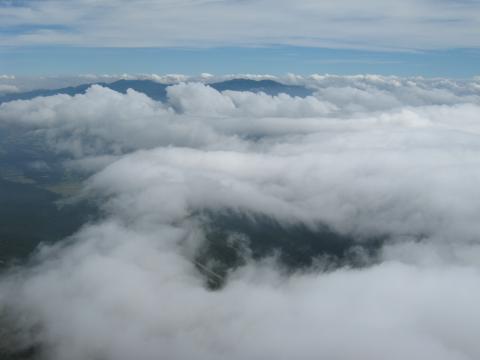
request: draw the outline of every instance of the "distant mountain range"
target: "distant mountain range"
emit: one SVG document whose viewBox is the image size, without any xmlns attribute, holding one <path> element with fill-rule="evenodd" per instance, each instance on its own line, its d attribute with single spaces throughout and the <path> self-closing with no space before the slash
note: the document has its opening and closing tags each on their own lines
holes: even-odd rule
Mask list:
<svg viewBox="0 0 480 360">
<path fill-rule="evenodd" d="M 41 89 L 19 93 L 8 94 L 0 96 L 0 103 L 16 100 L 26 100 L 41 96 L 50 96 L 60 94 L 66 94 L 70 95 L 83 94 L 92 85 L 97 84 L 109 88 L 118 92 L 125 93 L 130 88 L 136 91 L 141 92 L 153 99 L 159 101 L 166 101 L 166 88 L 172 84 L 163 84 L 149 80 L 119 80 L 111 83 L 106 83 L 102 82 L 83 84 L 78 86 L 55 89 Z M 312 91 L 303 86 L 287 85 L 271 80 L 232 79 L 225 81 L 209 84 L 207 85 L 219 91 L 229 90 L 240 91 L 263 92 L 270 95 L 277 95 L 281 93 L 285 93 L 294 96 L 304 97 L 312 94 Z"/>
</svg>

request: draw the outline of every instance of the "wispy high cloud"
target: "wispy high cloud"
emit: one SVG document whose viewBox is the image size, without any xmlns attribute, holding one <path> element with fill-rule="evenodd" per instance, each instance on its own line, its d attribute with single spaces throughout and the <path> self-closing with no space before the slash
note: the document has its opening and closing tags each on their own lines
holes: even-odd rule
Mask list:
<svg viewBox="0 0 480 360">
<path fill-rule="evenodd" d="M 82 0 L 74 2 L 46 0 L 42 1 L 23 1 L 18 4 L 12 1 L 1 1 L 0 6 L 0 44 L 7 45 L 38 44 L 64 44 L 86 46 L 122 46 L 131 47 L 154 46 L 250 46 L 278 44 L 286 45 L 380 49 L 424 49 L 471 48 L 480 46 L 477 34 L 480 30 L 480 6 L 478 2 L 451 1 L 411 0 L 399 2 L 374 0 L 362 1 L 341 0 L 333 3 L 324 1 L 275 1 L 271 0 L 251 1 L 198 1 L 194 0 L 174 1 L 139 0 L 135 1 L 109 0 L 95 1 Z"/>
</svg>

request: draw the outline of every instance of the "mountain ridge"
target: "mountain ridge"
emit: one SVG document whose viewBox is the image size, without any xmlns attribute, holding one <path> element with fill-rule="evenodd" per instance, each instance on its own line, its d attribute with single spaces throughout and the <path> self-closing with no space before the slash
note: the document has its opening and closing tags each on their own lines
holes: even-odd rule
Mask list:
<svg viewBox="0 0 480 360">
<path fill-rule="evenodd" d="M 60 94 L 75 95 L 85 93 L 87 89 L 93 85 L 99 85 L 123 93 L 130 89 L 143 93 L 154 100 L 163 101 L 167 99 L 166 92 L 166 88 L 177 83 L 164 84 L 149 80 L 128 80 L 122 79 L 111 83 L 101 82 L 96 82 L 61 88 L 53 89 L 39 89 L 0 96 L 0 104 L 3 103 L 16 100 L 29 100 L 38 97 L 51 96 Z M 312 94 L 312 91 L 303 86 L 295 85 L 288 85 L 272 80 L 232 79 L 213 83 L 205 84 L 219 91 L 224 91 L 228 90 L 235 91 L 240 91 L 263 92 L 269 95 L 276 95 L 283 93 L 293 96 L 305 97 Z"/>
</svg>

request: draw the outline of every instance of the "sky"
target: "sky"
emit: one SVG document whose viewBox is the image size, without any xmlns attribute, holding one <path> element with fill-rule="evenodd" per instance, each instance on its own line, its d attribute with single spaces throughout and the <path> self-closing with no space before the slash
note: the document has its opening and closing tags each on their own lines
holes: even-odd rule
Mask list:
<svg viewBox="0 0 480 360">
<path fill-rule="evenodd" d="M 132 88 L 120 93 L 98 83 L 75 95 L 60 93 L 0 103 L 0 155 L 13 164 L 3 173 L 24 188 L 65 189 L 72 185 L 76 191 L 55 203 L 61 206 L 89 204 L 96 209 L 77 231 L 63 240 L 40 243 L 25 261 L 7 261 L 0 270 L 0 354 L 55 360 L 263 359 L 411 360 L 480 360 L 480 221 L 480 71 L 480 2 L 475 0 L 332 0 L 0 0 L 0 93 L 19 93 L 27 83 L 111 80 L 117 78 L 146 78 L 169 84 L 159 102 Z M 253 79 L 269 79 L 309 88 L 306 97 L 250 91 L 216 90 L 209 82 L 239 75 Z M 217 289 L 208 285 L 213 273 L 223 281 Z M 309 262 L 297 261 L 299 253 L 307 253 Z M 29 219 L 14 215 L 29 229 Z"/>
<path fill-rule="evenodd" d="M 193 75 L 203 72 L 219 73 L 269 73 L 277 75 L 292 72 L 299 74 L 324 73 L 345 74 L 374 73 L 387 75 L 468 78 L 480 74 L 480 2 L 476 0 L 421 0 L 391 1 L 369 0 L 362 1 L 340 0 L 335 2 L 306 0 L 293 1 L 281 0 L 183 0 L 179 1 L 163 0 L 95 0 L 64 1 L 56 0 L 0 0 L 0 73 L 25 76 L 115 73 L 181 73 Z"/>
</svg>

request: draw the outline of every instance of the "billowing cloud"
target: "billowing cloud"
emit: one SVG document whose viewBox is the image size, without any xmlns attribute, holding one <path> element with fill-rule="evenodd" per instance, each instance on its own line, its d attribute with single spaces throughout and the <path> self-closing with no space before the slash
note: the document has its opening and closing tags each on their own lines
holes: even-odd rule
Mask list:
<svg viewBox="0 0 480 360">
<path fill-rule="evenodd" d="M 59 244 L 41 247 L 29 265 L 8 271 L 0 280 L 0 308 L 11 335 L 8 344 L 17 349 L 33 349 L 48 359 L 192 359 L 332 358 L 341 359 L 476 359 L 480 354 L 477 337 L 480 327 L 476 309 L 480 296 L 479 195 L 480 165 L 479 91 L 476 80 L 463 82 L 371 76 L 353 77 L 313 76 L 307 79 L 291 76 L 291 82 L 303 81 L 316 91 L 307 97 L 216 90 L 201 83 L 182 83 L 168 87 L 166 103 L 156 102 L 131 89 L 124 95 L 96 85 L 77 96 L 59 95 L 0 104 L 0 125 L 44 140 L 51 151 L 64 153 L 70 166 L 90 173 L 80 196 L 97 201 L 102 210 L 102 217 Z M 251 223 L 275 223 L 289 235 L 296 229 L 319 235 L 326 229 L 358 246 L 379 239 L 377 254 L 358 267 L 352 262 L 328 267 L 329 259 L 321 258 L 310 267 L 286 271 L 275 250 L 259 258 L 252 254 L 254 241 L 269 241 L 261 231 L 257 236 L 226 229 L 225 246 L 242 243 L 241 264 L 228 270 L 224 286 L 214 292 L 204 284 L 208 263 L 199 263 L 198 255 L 210 240 L 209 225 L 217 215 L 240 217 Z M 292 235 L 289 246 L 294 249 L 298 244 Z"/>
</svg>

